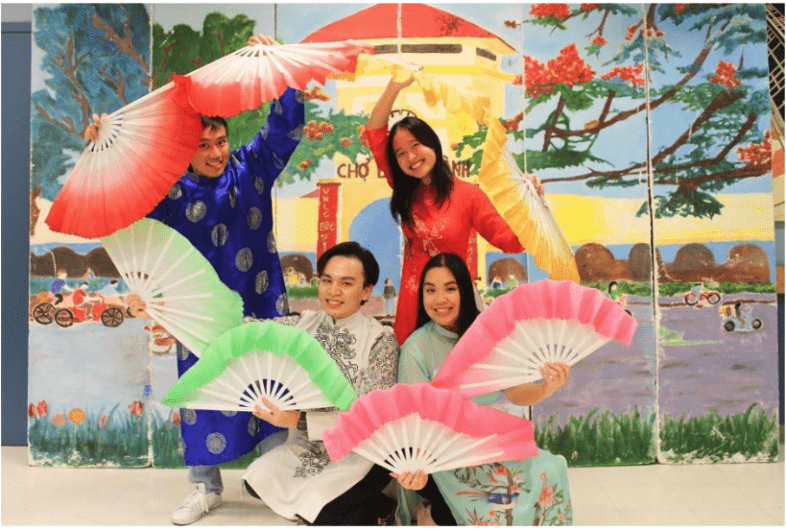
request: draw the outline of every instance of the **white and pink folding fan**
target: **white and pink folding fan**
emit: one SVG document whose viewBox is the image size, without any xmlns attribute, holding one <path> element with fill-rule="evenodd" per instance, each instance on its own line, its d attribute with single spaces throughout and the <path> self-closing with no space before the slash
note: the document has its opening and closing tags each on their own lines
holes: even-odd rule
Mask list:
<svg viewBox="0 0 786 531">
<path fill-rule="evenodd" d="M 184 85 L 188 93 L 189 100 L 194 109 L 205 115 L 233 116 L 245 111 L 258 108 L 262 103 L 279 97 L 289 86 L 303 91 L 312 79 L 323 85 L 328 75 L 354 71 L 359 53 L 370 52 L 373 48 L 349 41 L 320 43 L 273 45 L 258 44 L 245 47 L 208 64 L 184 76 L 175 76 L 175 82 Z"/>
<path fill-rule="evenodd" d="M 183 89 L 170 83 L 114 112 L 102 120 L 98 141 L 88 143 L 67 180 L 55 199 L 45 221 L 52 230 L 91 239 L 106 236 L 144 217 L 160 202 L 183 175 L 199 145 L 202 129 L 199 114 L 190 107 Z"/>
<path fill-rule="evenodd" d="M 541 280 L 537 282 L 522 285 L 499 297 L 480 314 L 459 340 L 436 374 L 432 382 L 436 387 L 457 389 L 468 396 L 479 395 L 542 379 L 538 368 L 547 362 L 562 362 L 571 366 L 613 339 L 623 344 L 629 345 L 638 322 L 619 305 L 605 296 L 603 292 L 568 281 Z"/>
<path fill-rule="evenodd" d="M 508 459 L 521 460 L 537 455 L 539 451 L 535 444 L 533 427 L 529 421 L 490 407 L 476 405 L 460 393 L 447 389 L 439 389 L 429 384 L 398 384 L 390 388 L 372 391 L 355 401 L 348 412 L 340 414 L 333 429 L 323 433 L 323 441 L 332 461 L 338 461 L 351 451 L 395 473 L 421 470 L 428 474 L 439 471 L 479 465 Z"/>
</svg>

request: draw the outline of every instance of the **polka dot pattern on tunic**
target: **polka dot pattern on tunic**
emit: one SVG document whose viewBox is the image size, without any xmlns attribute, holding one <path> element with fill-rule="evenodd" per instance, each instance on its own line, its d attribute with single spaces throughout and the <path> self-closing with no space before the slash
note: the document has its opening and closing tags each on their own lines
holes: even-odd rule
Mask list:
<svg viewBox="0 0 786 531">
<path fill-rule="evenodd" d="M 237 188 L 233 185 L 229 187 L 228 191 L 228 195 L 229 203 L 231 208 L 235 208 L 237 204 Z"/>
<path fill-rule="evenodd" d="M 242 272 L 246 272 L 250 270 L 250 269 L 253 264 L 253 253 L 251 249 L 246 247 L 239 250 L 236 256 L 235 263 L 238 270 Z"/>
<path fill-rule="evenodd" d="M 179 183 L 175 183 L 175 184 L 170 190 L 167 195 L 169 199 L 174 200 L 176 200 L 183 196 L 181 195 L 183 194 L 182 189 Z"/>
<path fill-rule="evenodd" d="M 190 425 L 194 425 L 197 420 L 197 416 L 196 411 L 192 409 L 182 408 L 181 411 L 181 420 L 186 424 Z"/>
<path fill-rule="evenodd" d="M 263 215 L 260 209 L 256 207 L 251 207 L 248 211 L 247 215 L 247 219 L 248 225 L 251 230 L 255 230 L 259 229 L 262 223 L 263 219 Z"/>
<path fill-rule="evenodd" d="M 258 420 L 256 417 L 252 416 L 249 420 L 247 427 L 249 435 L 254 436 L 256 435 L 258 430 L 259 424 Z"/>
<path fill-rule="evenodd" d="M 281 294 L 276 302 L 276 309 L 280 315 L 286 315 L 289 313 L 288 308 L 288 298 L 285 293 Z"/>
<path fill-rule="evenodd" d="M 186 216 L 189 221 L 196 223 L 202 220 L 205 216 L 207 212 L 207 207 L 205 203 L 201 200 L 197 200 L 186 207 Z"/>
<path fill-rule="evenodd" d="M 223 452 L 226 447 L 226 439 L 223 434 L 219 432 L 215 432 L 208 435 L 206 439 L 206 444 L 208 451 L 214 454 L 219 454 Z"/>
<path fill-rule="evenodd" d="M 264 194 L 265 188 L 264 182 L 262 178 L 258 176 L 254 176 L 254 186 L 256 190 L 260 196 Z"/>
<path fill-rule="evenodd" d="M 238 411 L 221 411 L 222 414 L 227 417 L 234 417 L 236 414 L 237 416 Z"/>
<path fill-rule="evenodd" d="M 277 248 L 276 244 L 275 237 L 272 231 L 268 234 L 267 243 L 268 252 L 272 254 L 276 254 L 277 252 Z"/>
<path fill-rule="evenodd" d="M 269 285 L 269 276 L 266 270 L 262 270 L 256 275 L 255 282 L 255 290 L 257 294 L 262 294 L 268 289 Z"/>
<path fill-rule="evenodd" d="M 222 223 L 217 223 L 214 227 L 211 233 L 211 240 L 214 246 L 219 247 L 225 245 L 228 239 L 228 229 L 226 225 Z"/>
</svg>

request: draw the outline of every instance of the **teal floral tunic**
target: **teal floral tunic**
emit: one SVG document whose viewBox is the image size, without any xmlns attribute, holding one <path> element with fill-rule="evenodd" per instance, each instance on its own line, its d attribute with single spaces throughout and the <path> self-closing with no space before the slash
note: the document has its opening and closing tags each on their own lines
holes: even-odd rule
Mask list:
<svg viewBox="0 0 786 531">
<path fill-rule="evenodd" d="M 568 486 L 567 463 L 563 457 L 541 449 L 539 455 L 522 461 L 505 461 L 435 473 L 433 477 L 458 525 L 572 525 L 572 508 Z M 430 382 L 458 340 L 458 335 L 430 321 L 412 334 L 401 348 L 398 382 L 411 384 Z M 415 492 L 399 487 L 399 505 L 396 518 L 399 525 L 413 525 L 415 517 L 415 507 L 421 499 Z M 491 405 L 500 393 L 496 392 L 474 398 L 473 402 L 482 405 Z"/>
</svg>

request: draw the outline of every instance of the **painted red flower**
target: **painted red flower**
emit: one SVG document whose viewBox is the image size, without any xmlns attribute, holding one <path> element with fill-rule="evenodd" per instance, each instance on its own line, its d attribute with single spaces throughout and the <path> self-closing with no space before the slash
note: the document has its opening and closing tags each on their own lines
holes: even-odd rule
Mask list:
<svg viewBox="0 0 786 531">
<path fill-rule="evenodd" d="M 39 418 L 40 417 L 45 417 L 48 411 L 48 405 L 46 401 L 44 400 L 40 400 L 36 406 Z"/>
<path fill-rule="evenodd" d="M 134 401 L 128 406 L 131 412 L 131 413 L 137 417 L 141 417 L 143 412 L 144 404 L 140 401 Z"/>
<path fill-rule="evenodd" d="M 640 63 L 635 66 L 617 66 L 607 73 L 601 76 L 601 79 L 607 80 L 618 76 L 622 81 L 629 82 L 634 86 L 645 86 L 645 81 L 643 77 L 643 63 Z"/>
<path fill-rule="evenodd" d="M 674 5 L 675 14 L 680 15 L 684 13 L 690 5 L 689 3 L 678 3 Z"/>
<path fill-rule="evenodd" d="M 107 425 L 109 419 L 106 413 L 102 413 L 99 418 L 98 424 L 99 428 L 100 429 L 101 429 Z"/>
<path fill-rule="evenodd" d="M 530 10 L 530 14 L 536 18 L 540 18 L 552 16 L 560 20 L 566 20 L 570 14 L 570 9 L 568 4 L 547 3 L 545 4 L 533 4 Z"/>
<path fill-rule="evenodd" d="M 541 482 L 542 481 L 546 481 L 547 477 L 547 476 L 546 472 L 542 472 L 540 475 Z"/>
<path fill-rule="evenodd" d="M 494 474 L 502 476 L 505 476 L 507 473 L 507 468 L 502 465 L 498 465 L 494 470 Z"/>
<path fill-rule="evenodd" d="M 602 5 L 601 3 L 583 3 L 580 5 L 580 9 L 584 11 L 589 11 L 598 7 Z"/>
<path fill-rule="evenodd" d="M 181 422 L 179 413 L 176 411 L 175 410 L 172 414 L 172 421 L 176 426 L 180 426 Z"/>
<path fill-rule="evenodd" d="M 736 152 L 740 161 L 744 162 L 748 162 L 747 166 L 756 166 L 769 167 L 772 163 L 772 157 L 771 134 L 767 129 L 764 134 L 764 140 L 759 144 L 754 144 L 737 147 Z"/>
<path fill-rule="evenodd" d="M 709 81 L 713 83 L 718 83 L 727 87 L 728 88 L 733 88 L 740 85 L 741 83 L 736 77 L 736 69 L 732 63 L 720 60 L 715 69 L 715 75 L 709 76 Z"/>
<path fill-rule="evenodd" d="M 595 37 L 591 43 L 592 44 L 601 45 L 599 46 L 604 46 L 607 44 L 607 40 L 603 37 L 599 35 L 600 36 Z"/>
<path fill-rule="evenodd" d="M 52 418 L 51 420 L 51 424 L 56 427 L 58 427 L 62 426 L 65 422 L 65 418 L 63 414 L 61 413 L 55 413 Z"/>
<path fill-rule="evenodd" d="M 34 418 L 36 415 L 36 409 L 34 404 L 30 403 L 28 407 L 28 415 L 30 418 Z"/>
<path fill-rule="evenodd" d="M 591 81 L 595 75 L 595 71 L 583 61 L 579 54 L 576 44 L 572 43 L 560 50 L 557 57 L 548 61 L 546 65 L 529 56 L 524 56 L 525 62 L 526 93 L 531 97 L 537 97 L 543 94 L 549 94 L 553 92 L 555 84 L 563 84 L 568 86 Z"/>
</svg>

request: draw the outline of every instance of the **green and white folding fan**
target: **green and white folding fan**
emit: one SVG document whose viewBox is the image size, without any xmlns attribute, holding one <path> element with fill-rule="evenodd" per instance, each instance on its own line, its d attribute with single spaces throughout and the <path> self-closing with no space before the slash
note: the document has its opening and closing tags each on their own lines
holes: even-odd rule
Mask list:
<svg viewBox="0 0 786 531">
<path fill-rule="evenodd" d="M 228 288 L 219 278 L 211 264 L 187 239 L 176 231 L 156 220 L 145 218 L 100 240 L 132 293 L 137 294 L 147 306 L 146 312 L 180 342 L 197 356 L 201 355 L 210 343 L 228 330 L 242 323 L 243 315 L 243 301 L 238 293 Z"/>
<path fill-rule="evenodd" d="M 199 360 L 180 378 L 161 402 L 171 407 L 233 411 L 254 411 L 255 405 L 268 410 L 262 400 L 263 396 L 281 410 L 300 410 L 335 406 L 346 411 L 357 396 L 352 385 L 332 358 L 313 337 L 303 330 L 271 321 L 246 322 L 227 332 L 210 345 Z"/>
</svg>

